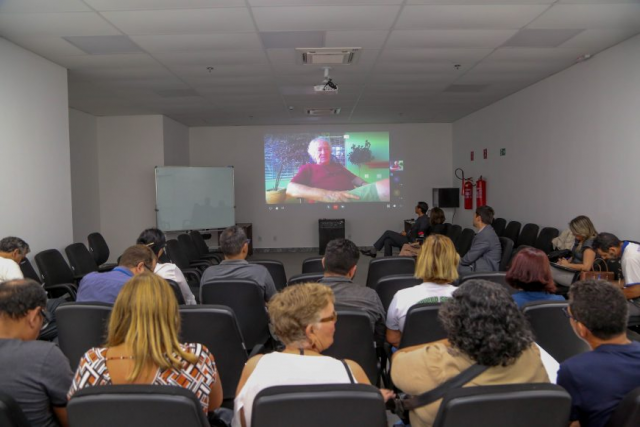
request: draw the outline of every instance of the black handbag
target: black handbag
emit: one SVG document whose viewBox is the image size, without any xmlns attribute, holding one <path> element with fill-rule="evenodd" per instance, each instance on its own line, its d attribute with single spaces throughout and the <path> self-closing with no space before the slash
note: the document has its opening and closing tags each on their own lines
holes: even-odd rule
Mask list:
<svg viewBox="0 0 640 427">
<path fill-rule="evenodd" d="M 573 254 L 571 250 L 565 249 L 561 250 L 552 251 L 547 255 L 550 262 L 556 262 L 561 258 L 570 258 Z"/>
</svg>

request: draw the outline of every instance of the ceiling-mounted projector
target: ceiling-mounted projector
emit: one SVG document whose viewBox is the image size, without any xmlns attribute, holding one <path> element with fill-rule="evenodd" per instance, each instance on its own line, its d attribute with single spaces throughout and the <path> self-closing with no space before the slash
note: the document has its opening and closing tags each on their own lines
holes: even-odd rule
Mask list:
<svg viewBox="0 0 640 427">
<path fill-rule="evenodd" d="M 314 86 L 314 91 L 317 93 L 331 93 L 338 94 L 338 86 L 334 83 L 330 77 L 329 73 L 330 67 L 323 67 L 324 71 L 324 78 L 322 83 Z"/>
</svg>

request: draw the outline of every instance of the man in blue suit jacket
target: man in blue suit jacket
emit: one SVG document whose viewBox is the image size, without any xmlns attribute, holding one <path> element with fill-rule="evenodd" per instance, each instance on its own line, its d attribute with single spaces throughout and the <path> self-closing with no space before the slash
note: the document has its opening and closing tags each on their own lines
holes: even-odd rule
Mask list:
<svg viewBox="0 0 640 427">
<path fill-rule="evenodd" d="M 462 273 L 467 272 L 489 272 L 498 271 L 502 253 L 501 245 L 499 238 L 490 224 L 493 222 L 494 210 L 490 207 L 485 205 L 477 208 L 473 220 L 473 225 L 478 231 L 472 242 L 471 248 L 460 261 L 458 270 Z"/>
</svg>

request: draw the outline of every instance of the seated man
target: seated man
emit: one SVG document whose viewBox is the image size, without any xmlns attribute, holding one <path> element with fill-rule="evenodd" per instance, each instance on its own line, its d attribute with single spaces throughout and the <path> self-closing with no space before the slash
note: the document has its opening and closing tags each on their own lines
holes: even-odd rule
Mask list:
<svg viewBox="0 0 640 427">
<path fill-rule="evenodd" d="M 490 207 L 485 205 L 477 208 L 473 220 L 473 226 L 479 230 L 474 238 L 470 249 L 460 260 L 458 270 L 460 273 L 467 272 L 487 272 L 498 271 L 502 254 L 502 250 L 499 238 L 490 224 L 493 222 L 494 214 L 494 210 Z"/>
<path fill-rule="evenodd" d="M 66 405 L 67 401 L 66 394 L 71 385 L 73 376 L 68 360 L 55 344 L 36 340 L 46 321 L 45 307 L 47 299 L 41 285 L 32 280 L 15 280 L 0 283 L 0 364 L 3 368 L 0 383 L 0 391 L 11 396 L 16 400 L 32 426 L 54 427 L 60 425 L 67 426 Z"/>
<path fill-rule="evenodd" d="M 201 279 L 201 285 L 211 280 L 226 279 L 248 279 L 257 283 L 263 291 L 264 295 L 264 301 L 268 302 L 271 297 L 277 292 L 272 278 L 269 272 L 264 266 L 255 264 L 249 264 L 246 260 L 248 253 L 248 248 L 249 240 L 247 240 L 246 235 L 242 228 L 237 226 L 233 226 L 224 230 L 219 237 L 219 244 L 224 256 L 224 260 L 218 265 L 211 266 L 205 270 Z"/>
<path fill-rule="evenodd" d="M 156 265 L 156 257 L 149 247 L 142 245 L 135 245 L 126 249 L 120 259 L 119 265 L 111 271 L 102 273 L 94 272 L 87 275 L 80 282 L 76 301 L 81 302 L 102 302 L 110 304 L 114 304 L 117 297 L 121 289 L 128 280 L 135 275 L 148 271 L 153 272 Z"/>
<path fill-rule="evenodd" d="M 415 208 L 415 212 L 418 216 L 408 234 L 404 231 L 399 233 L 389 230 L 385 231 L 380 238 L 376 241 L 371 249 L 360 251 L 365 255 L 376 258 L 378 252 L 384 247 L 384 256 L 391 256 L 393 247 L 401 248 L 404 244 L 415 242 L 421 232 L 423 237 L 429 227 L 429 220 L 426 214 L 429 209 L 427 202 L 419 201 Z"/>
<path fill-rule="evenodd" d="M 369 318 L 376 343 L 380 347 L 384 344 L 385 324 L 385 311 L 378 295 L 375 290 L 353 282 L 357 267 L 357 263 L 360 255 L 357 247 L 352 241 L 345 239 L 336 239 L 328 242 L 322 262 L 324 267 L 324 277 L 318 282 L 328 286 L 332 289 L 335 297 L 335 305 L 339 307 L 359 309 L 364 311 Z"/>
<path fill-rule="evenodd" d="M 569 307 L 567 313 L 575 333 L 590 346 L 593 351 L 574 356 L 561 363 L 558 375 L 557 384 L 565 388 L 572 398 L 571 427 L 604 427 L 620 401 L 626 394 L 640 385 L 640 343 L 628 339 L 626 335 L 628 308 L 626 300 L 622 293 L 608 282 L 589 280 L 572 284 L 569 291 Z"/>
<path fill-rule="evenodd" d="M 610 233 L 599 233 L 593 241 L 593 249 L 597 252 L 598 256 L 606 260 L 611 259 L 621 259 L 622 274 L 624 278 L 624 292 L 627 298 L 640 298 L 640 286 L 635 286 L 640 284 L 640 245 L 627 241 L 621 241 L 614 235 Z"/>
<path fill-rule="evenodd" d="M 23 278 L 23 274 L 19 265 L 30 251 L 29 245 L 22 239 L 15 237 L 5 237 L 0 242 L 0 282 L 10 280 Z"/>
</svg>

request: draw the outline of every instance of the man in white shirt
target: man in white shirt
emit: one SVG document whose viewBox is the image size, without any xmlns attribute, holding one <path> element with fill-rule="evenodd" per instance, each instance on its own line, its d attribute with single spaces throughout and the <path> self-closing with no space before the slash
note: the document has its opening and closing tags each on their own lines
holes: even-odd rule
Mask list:
<svg viewBox="0 0 640 427">
<path fill-rule="evenodd" d="M 599 233 L 593 242 L 593 249 L 597 251 L 598 256 L 604 259 L 621 259 L 622 272 L 624 279 L 625 287 L 640 285 L 640 245 L 627 241 L 621 241 L 614 235 L 610 233 Z"/>
<path fill-rule="evenodd" d="M 23 279 L 24 277 L 19 265 L 30 251 L 29 245 L 23 240 L 17 237 L 13 237 L 9 236 L 0 240 L 0 282 L 17 279 Z"/>
</svg>

